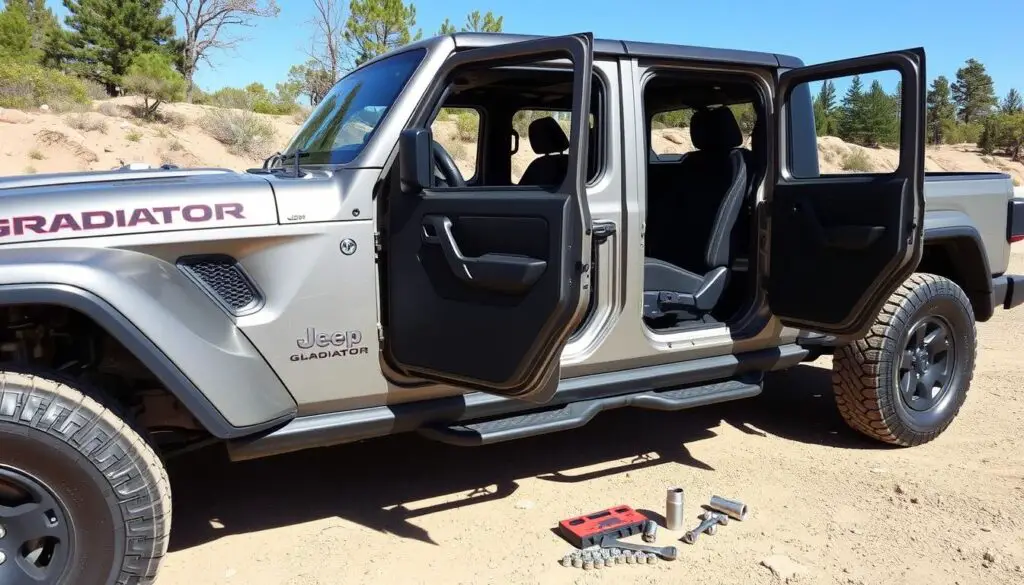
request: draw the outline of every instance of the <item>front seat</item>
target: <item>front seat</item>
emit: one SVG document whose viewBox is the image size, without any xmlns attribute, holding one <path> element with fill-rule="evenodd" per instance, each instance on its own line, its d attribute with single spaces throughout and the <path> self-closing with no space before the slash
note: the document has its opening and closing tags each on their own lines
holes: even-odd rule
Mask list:
<svg viewBox="0 0 1024 585">
<path fill-rule="evenodd" d="M 532 150 L 541 156 L 530 163 L 524 172 L 518 184 L 526 186 L 557 185 L 561 184 L 566 174 L 568 166 L 568 154 L 561 154 L 569 148 L 569 139 L 556 120 L 551 117 L 544 117 L 533 121 L 528 128 L 528 136 Z"/>
<path fill-rule="evenodd" d="M 695 111 L 691 121 L 691 138 L 696 150 L 688 154 L 679 164 L 675 184 L 678 199 L 674 209 L 675 238 L 657 237 L 659 258 L 646 258 L 644 274 L 644 318 L 655 320 L 671 317 L 675 320 L 700 319 L 714 308 L 727 285 L 731 260 L 730 245 L 734 229 L 748 190 L 749 158 L 742 147 L 743 136 L 730 108 L 720 107 Z"/>
</svg>

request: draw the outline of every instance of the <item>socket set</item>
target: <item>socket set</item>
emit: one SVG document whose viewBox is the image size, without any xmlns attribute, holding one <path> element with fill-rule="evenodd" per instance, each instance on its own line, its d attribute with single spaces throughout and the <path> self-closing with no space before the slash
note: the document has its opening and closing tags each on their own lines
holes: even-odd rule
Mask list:
<svg viewBox="0 0 1024 585">
<path fill-rule="evenodd" d="M 654 553 L 626 550 L 615 548 L 602 548 L 598 549 L 576 550 L 562 557 L 560 564 L 565 567 L 580 568 L 584 570 L 593 570 L 612 567 L 614 565 L 647 565 L 657 563 L 659 559 Z"/>
</svg>

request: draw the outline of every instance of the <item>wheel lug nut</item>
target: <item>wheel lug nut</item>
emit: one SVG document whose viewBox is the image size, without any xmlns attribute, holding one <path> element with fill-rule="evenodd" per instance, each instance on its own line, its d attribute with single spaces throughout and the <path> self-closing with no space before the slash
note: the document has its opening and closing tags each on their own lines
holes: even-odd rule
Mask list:
<svg viewBox="0 0 1024 585">
<path fill-rule="evenodd" d="M 4 538 L 6 535 L 6 530 L 3 525 L 0 525 L 0 539 Z"/>
<path fill-rule="evenodd" d="M 4 552 L 2 551 L 0 551 L 0 565 L 2 565 L 4 564 L 6 560 L 6 556 Z"/>
</svg>

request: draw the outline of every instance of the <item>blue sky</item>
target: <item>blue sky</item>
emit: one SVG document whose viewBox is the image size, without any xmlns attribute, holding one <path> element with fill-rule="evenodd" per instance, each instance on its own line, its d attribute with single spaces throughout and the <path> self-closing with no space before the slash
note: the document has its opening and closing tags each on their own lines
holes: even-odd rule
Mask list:
<svg viewBox="0 0 1024 585">
<path fill-rule="evenodd" d="M 459 27 L 472 9 L 503 14 L 505 31 L 536 34 L 562 34 L 589 31 L 600 37 L 790 53 L 812 63 L 923 45 L 928 55 L 927 72 L 930 80 L 941 74 L 953 79 L 956 70 L 970 56 L 985 64 L 1001 97 L 1012 86 L 1024 91 L 1024 65 L 1020 27 L 1024 11 L 1022 0 L 973 0 L 969 2 L 945 0 L 855 0 L 837 3 L 819 0 L 672 0 L 504 0 L 416 0 L 417 24 L 427 37 L 434 34 L 446 16 Z M 286 78 L 289 66 L 305 61 L 303 50 L 312 34 L 307 24 L 312 12 L 311 0 L 277 0 L 282 12 L 277 19 L 260 21 L 254 28 L 243 31 L 250 39 L 233 52 L 214 55 L 215 69 L 203 64 L 196 77 L 199 86 L 208 91 L 228 85 L 241 86 L 257 80 L 270 87 Z M 58 15 L 66 13 L 59 0 L 48 1 Z"/>
</svg>

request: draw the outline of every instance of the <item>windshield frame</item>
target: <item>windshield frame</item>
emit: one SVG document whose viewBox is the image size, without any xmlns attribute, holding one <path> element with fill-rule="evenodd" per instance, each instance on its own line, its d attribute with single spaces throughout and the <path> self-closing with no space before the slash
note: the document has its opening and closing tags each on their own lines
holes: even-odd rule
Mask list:
<svg viewBox="0 0 1024 585">
<path fill-rule="evenodd" d="M 294 163 L 297 157 L 299 165 L 345 166 L 359 159 L 382 127 L 386 125 L 389 117 L 417 74 L 428 60 L 429 50 L 423 46 L 411 45 L 399 51 L 381 56 L 349 72 L 336 82 L 291 138 L 287 146 L 280 154 L 279 164 L 286 166 Z M 310 142 L 315 134 L 307 133 L 311 124 L 324 124 L 337 117 L 337 112 L 330 116 L 320 117 L 316 115 L 324 109 L 335 109 L 335 104 L 331 103 L 330 97 L 336 93 L 342 85 L 352 80 L 356 76 L 365 74 L 402 58 L 410 59 L 412 63 L 401 84 L 396 87 L 393 95 L 387 104 L 382 106 L 382 110 L 372 127 L 364 136 L 360 144 L 352 144 L 318 151 L 298 150 L 303 145 L 299 141 Z M 332 137 L 333 142 L 341 132 L 340 128 Z"/>
</svg>

